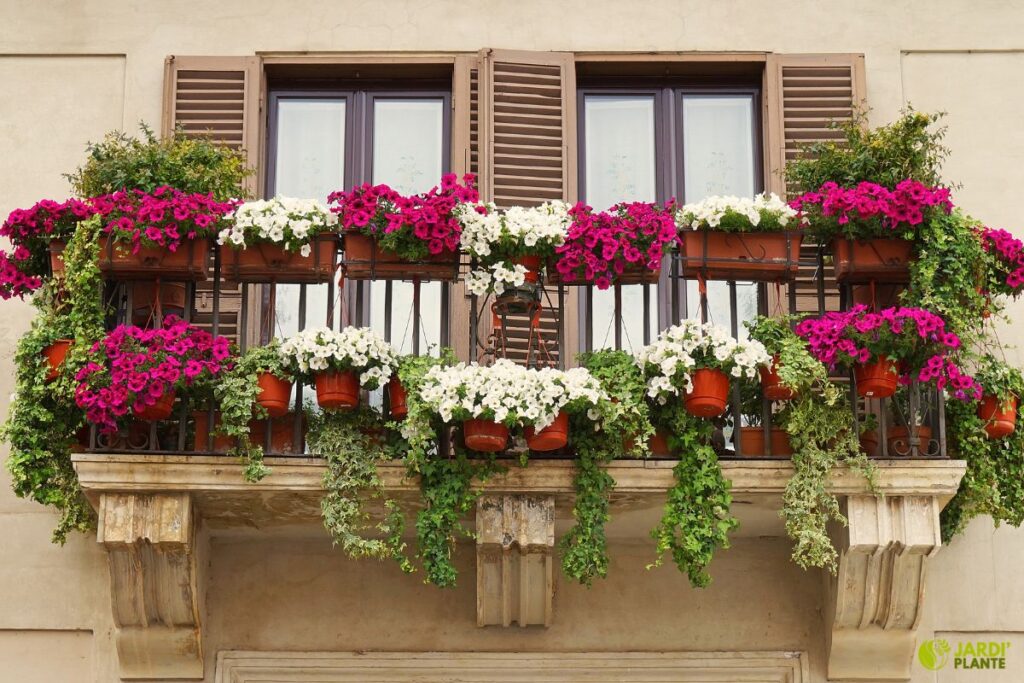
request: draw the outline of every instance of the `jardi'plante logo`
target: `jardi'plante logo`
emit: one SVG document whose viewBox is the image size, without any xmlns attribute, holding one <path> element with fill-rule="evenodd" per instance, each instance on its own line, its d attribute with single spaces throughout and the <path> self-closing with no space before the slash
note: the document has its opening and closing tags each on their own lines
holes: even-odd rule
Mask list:
<svg viewBox="0 0 1024 683">
<path fill-rule="evenodd" d="M 955 653 L 947 639 L 938 638 L 922 642 L 918 650 L 918 659 L 926 669 L 936 671 L 947 666 L 952 655 L 954 669 L 1007 669 L 1007 652 L 1010 645 L 1010 641 L 965 641 L 956 643 Z"/>
</svg>

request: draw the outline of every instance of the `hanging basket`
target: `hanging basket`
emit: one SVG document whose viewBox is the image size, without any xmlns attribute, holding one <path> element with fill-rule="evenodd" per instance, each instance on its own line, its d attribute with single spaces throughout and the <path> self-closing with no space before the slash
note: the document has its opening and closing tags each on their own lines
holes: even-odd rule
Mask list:
<svg viewBox="0 0 1024 683">
<path fill-rule="evenodd" d="M 51 382 L 57 379 L 59 375 L 61 367 L 73 343 L 72 339 L 58 339 L 43 349 L 41 354 L 47 359 L 48 368 L 46 378 L 46 382 Z"/>
<path fill-rule="evenodd" d="M 767 368 L 763 367 L 759 370 L 763 389 L 763 393 L 766 398 L 773 401 L 780 401 L 793 399 L 797 394 L 794 390 L 784 385 L 781 380 L 778 373 L 779 363 L 779 356 L 775 354 L 772 358 L 772 364 Z"/>
<path fill-rule="evenodd" d="M 790 457 L 793 453 L 789 435 L 784 429 L 776 427 L 770 429 L 770 435 L 771 455 L 767 453 L 764 428 L 760 426 L 740 427 L 740 442 L 739 455 L 743 457 L 761 457 L 784 458 Z"/>
<path fill-rule="evenodd" d="M 157 307 L 157 299 L 159 299 L 159 307 L 162 317 L 173 315 L 184 317 L 187 295 L 187 287 L 184 283 L 176 282 L 161 283 L 147 282 L 136 282 L 131 284 L 132 317 L 133 323 L 138 326 L 145 326 L 149 321 L 154 320 Z"/>
<path fill-rule="evenodd" d="M 1001 404 L 997 397 L 993 395 L 985 395 L 978 406 L 977 413 L 979 418 L 985 421 L 985 431 L 989 439 L 1001 439 L 1014 432 L 1018 401 L 1017 397 L 1012 397 L 1005 404 Z"/>
<path fill-rule="evenodd" d="M 407 392 L 396 374 L 393 374 L 388 383 L 387 387 L 389 403 L 389 412 L 392 419 L 401 420 L 405 418 L 408 413 L 407 398 Z"/>
<path fill-rule="evenodd" d="M 690 278 L 702 277 L 706 279 L 780 282 L 790 280 L 796 276 L 799 270 L 799 256 L 803 234 L 799 231 L 737 233 L 711 230 L 686 230 L 681 232 L 680 262 L 683 276 Z"/>
<path fill-rule="evenodd" d="M 381 249 L 378 245 L 376 239 L 353 231 L 346 231 L 343 236 L 343 244 L 344 252 L 342 260 L 345 277 L 354 280 L 429 280 L 452 281 L 457 279 L 460 256 L 458 252 L 445 252 L 427 257 L 421 261 L 414 262 L 403 259 L 393 252 Z"/>
<path fill-rule="evenodd" d="M 463 421 L 463 437 L 466 448 L 480 452 L 496 452 L 505 450 L 509 436 L 508 428 L 503 424 L 487 420 L 475 419 Z"/>
<path fill-rule="evenodd" d="M 99 266 L 101 271 L 108 279 L 119 280 L 151 280 L 155 279 L 185 281 L 202 281 L 207 279 L 209 274 L 209 242 L 205 239 L 185 240 L 174 252 L 162 247 L 142 247 L 133 255 L 131 245 L 117 242 L 106 236 L 100 239 L 100 249 Z"/>
<path fill-rule="evenodd" d="M 685 400 L 685 409 L 692 415 L 703 418 L 712 418 L 722 414 L 726 409 L 728 402 L 729 378 L 725 373 L 715 369 L 702 368 L 695 371 L 692 375 L 692 390 L 686 393 Z"/>
<path fill-rule="evenodd" d="M 884 356 L 880 356 L 872 363 L 855 366 L 854 370 L 858 396 L 866 398 L 885 398 L 890 397 L 895 393 L 898 386 L 899 377 L 896 364 Z"/>
<path fill-rule="evenodd" d="M 909 283 L 909 267 L 913 253 L 913 246 L 910 241 L 901 239 L 874 239 L 862 241 L 843 238 L 834 238 L 832 245 L 836 280 L 842 282 L 864 283 L 872 281 L 880 283 Z"/>
<path fill-rule="evenodd" d="M 154 404 L 146 406 L 135 415 L 138 419 L 149 421 L 158 421 L 166 419 L 171 415 L 176 396 L 175 391 L 166 391 Z"/>
<path fill-rule="evenodd" d="M 280 417 L 288 412 L 293 383 L 288 380 L 282 379 L 269 372 L 263 372 L 258 375 L 257 382 L 260 390 L 257 396 L 257 403 L 265 409 L 271 418 Z"/>
<path fill-rule="evenodd" d="M 359 405 L 359 382 L 355 371 L 332 371 L 318 372 L 314 377 L 318 404 L 324 409 L 353 409 Z"/>
<path fill-rule="evenodd" d="M 235 282 L 258 282 L 292 284 L 315 284 L 329 282 L 334 274 L 338 240 L 334 233 L 318 234 L 309 244 L 311 250 L 309 256 L 302 256 L 300 252 L 290 252 L 281 245 L 270 243 L 257 243 L 244 248 L 237 248 L 229 244 L 220 245 L 219 249 L 222 272 L 225 279 Z"/>
<path fill-rule="evenodd" d="M 527 445 L 530 450 L 540 452 L 559 450 L 567 445 L 569 425 L 568 414 L 564 412 L 559 412 L 553 423 L 537 432 L 533 427 L 526 427 L 524 431 Z"/>
</svg>

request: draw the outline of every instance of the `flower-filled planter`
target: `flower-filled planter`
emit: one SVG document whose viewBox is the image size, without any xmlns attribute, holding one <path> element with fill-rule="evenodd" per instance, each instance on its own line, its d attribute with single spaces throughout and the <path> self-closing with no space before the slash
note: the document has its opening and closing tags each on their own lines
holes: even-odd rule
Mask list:
<svg viewBox="0 0 1024 683">
<path fill-rule="evenodd" d="M 283 341 L 280 348 L 281 357 L 295 364 L 299 374 L 313 377 L 319 405 L 326 409 L 352 409 L 359 405 L 360 389 L 375 390 L 390 381 L 398 360 L 391 346 L 381 337 L 368 328 L 347 327 L 339 332 L 326 328 L 312 328 L 302 331 Z"/>
<path fill-rule="evenodd" d="M 0 236 L 9 240 L 13 249 L 11 253 L 0 252 L 0 297 L 7 299 L 13 296 L 22 297 L 40 287 L 43 278 L 49 275 L 61 276 L 64 270 L 63 253 L 66 241 L 74 232 L 79 222 L 93 216 L 93 209 L 88 203 L 75 199 L 64 201 L 42 200 L 30 208 L 13 210 L 0 228 Z"/>
<path fill-rule="evenodd" d="M 986 434 L 990 439 L 1001 439 L 1014 433 L 1019 399 L 1024 393 L 1024 374 L 1018 369 L 1009 365 L 1003 360 L 990 355 L 985 355 L 980 360 L 978 369 L 975 374 L 975 378 L 982 388 L 983 396 L 977 407 L 977 415 L 983 421 Z"/>
<path fill-rule="evenodd" d="M 218 238 L 222 271 L 225 278 L 238 282 L 317 283 L 329 282 L 334 272 L 338 238 L 333 231 L 338 222 L 338 216 L 315 200 L 276 197 L 270 200 L 247 202 L 239 206 L 228 218 L 232 223 L 220 231 Z"/>
<path fill-rule="evenodd" d="M 605 212 L 595 212 L 587 205 L 580 203 L 569 209 L 570 223 L 564 244 L 556 248 L 556 258 L 548 269 L 548 280 L 553 284 L 582 285 L 594 285 L 603 290 L 614 284 L 637 284 L 658 282 L 662 259 L 677 237 L 672 203 L 663 208 L 649 202 L 620 203 Z"/>
<path fill-rule="evenodd" d="M 185 281 L 206 280 L 209 272 L 209 238 L 216 234 L 224 217 L 234 209 L 233 203 L 216 201 L 211 195 L 189 194 L 167 187 L 159 187 L 151 193 L 139 191 L 122 191 L 92 200 L 95 210 L 104 218 L 104 235 L 100 241 L 100 269 L 108 278 L 126 280 L 146 280 L 159 279 Z"/>
<path fill-rule="evenodd" d="M 685 205 L 678 210 L 677 219 L 680 232 L 682 273 L 688 277 L 723 280 L 784 281 L 795 276 L 799 268 L 799 256 L 802 239 L 797 212 L 774 194 L 760 194 L 752 199 L 733 197 L 710 197 L 698 203 Z"/>
<path fill-rule="evenodd" d="M 458 250 L 461 225 L 455 215 L 459 204 L 479 202 L 479 193 L 473 188 L 474 176 L 465 174 L 462 186 L 454 174 L 442 176 L 441 185 L 419 195 L 404 196 L 386 185 L 365 184 L 347 192 L 333 192 L 328 198 L 343 230 L 343 266 L 346 277 L 353 279 L 407 280 L 453 280 L 457 278 L 460 255 Z"/>
<path fill-rule="evenodd" d="M 796 333 L 807 341 L 810 352 L 832 370 L 838 365 L 854 368 L 858 394 L 865 397 L 884 398 L 894 394 L 899 381 L 908 382 L 913 378 L 921 382 L 935 382 L 938 389 L 945 389 L 956 398 L 966 400 L 980 396 L 980 388 L 972 377 L 964 373 L 954 358 L 962 343 L 956 334 L 946 331 L 945 321 L 939 316 L 924 309 L 904 307 L 884 309 L 876 313 L 859 304 L 849 311 L 828 313 L 821 317 L 804 320 L 797 325 Z"/>
<path fill-rule="evenodd" d="M 913 242 L 919 226 L 941 212 L 948 214 L 952 211 L 949 189 L 939 187 L 931 188 L 909 178 L 890 189 L 874 183 L 862 182 L 851 188 L 844 188 L 833 182 L 824 183 L 816 192 L 808 192 L 790 202 L 807 221 L 812 232 L 823 242 L 831 240 L 836 279 L 845 282 L 907 282 L 909 278 L 909 265 L 913 255 Z"/>
<path fill-rule="evenodd" d="M 160 420 L 169 416 L 177 393 L 217 379 L 229 366 L 229 340 L 224 337 L 216 337 L 173 316 L 168 318 L 161 329 L 146 330 L 131 326 L 119 326 L 91 348 L 89 362 L 78 372 L 75 398 L 77 405 L 85 411 L 87 420 L 106 434 L 114 433 L 132 416 L 147 420 Z"/>
<path fill-rule="evenodd" d="M 1001 229 L 981 228 L 977 233 L 983 247 L 990 258 L 989 266 L 991 271 L 987 288 L 988 292 L 1018 296 L 1024 288 L 1024 243 L 1009 232 Z"/>
<path fill-rule="evenodd" d="M 649 397 L 664 405 L 672 396 L 683 396 L 687 412 L 699 417 L 710 418 L 724 413 L 728 404 L 730 377 L 754 379 L 759 378 L 759 368 L 767 366 L 772 361 L 763 344 L 757 340 L 737 341 L 727 331 L 710 323 L 686 320 L 662 332 L 656 341 L 640 350 L 636 361 L 647 379 L 647 392 Z"/>
</svg>

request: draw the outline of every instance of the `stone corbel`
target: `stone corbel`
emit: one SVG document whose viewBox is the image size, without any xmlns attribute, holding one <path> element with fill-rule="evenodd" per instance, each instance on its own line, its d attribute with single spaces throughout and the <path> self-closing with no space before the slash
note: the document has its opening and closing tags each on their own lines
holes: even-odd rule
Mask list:
<svg viewBox="0 0 1024 683">
<path fill-rule="evenodd" d="M 830 631 L 828 674 L 829 680 L 909 680 L 919 620 L 922 611 L 927 559 L 936 553 L 941 545 L 939 520 L 940 500 L 933 496 L 888 496 L 850 495 L 844 503 L 849 524 L 836 540 L 840 558 L 837 576 L 830 579 Z"/>
<path fill-rule="evenodd" d="M 203 679 L 204 673 L 200 628 L 200 603 L 197 591 L 195 525 L 191 496 L 187 493 L 156 494 L 105 493 L 100 497 L 98 540 L 107 549 L 111 579 L 111 596 L 121 677 L 129 679 Z"/>
<path fill-rule="evenodd" d="M 554 496 L 536 495 L 482 495 L 478 501 L 476 520 L 477 544 L 477 626 L 499 625 L 507 627 L 514 622 L 521 626 L 539 625 L 549 626 L 551 622 L 553 590 Z"/>
</svg>

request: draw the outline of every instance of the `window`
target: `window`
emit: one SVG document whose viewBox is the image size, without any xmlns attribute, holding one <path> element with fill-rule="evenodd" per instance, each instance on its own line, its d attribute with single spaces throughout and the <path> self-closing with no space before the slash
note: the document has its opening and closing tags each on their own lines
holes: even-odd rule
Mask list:
<svg viewBox="0 0 1024 683">
<path fill-rule="evenodd" d="M 581 168 L 581 199 L 601 211 L 620 201 L 655 201 L 663 203 L 674 196 L 680 202 L 697 201 L 712 194 L 754 195 L 761 190 L 758 118 L 759 94 L 756 88 L 717 89 L 678 87 L 636 88 L 585 87 L 580 90 Z M 603 292 L 592 287 L 583 292 L 581 341 L 584 349 L 613 347 L 633 350 L 647 343 L 673 320 L 667 296 L 672 285 L 667 266 L 658 284 L 616 286 Z M 731 319 L 729 283 L 708 282 L 706 317 L 727 327 Z M 736 310 L 740 321 L 757 315 L 758 289 L 753 283 L 736 283 Z M 680 316 L 702 316 L 697 282 L 680 285 Z"/>
<path fill-rule="evenodd" d="M 448 169 L 450 93 L 446 90 L 399 90 L 382 88 L 361 90 L 273 91 L 270 96 L 268 197 L 277 194 L 326 200 L 328 193 L 363 183 L 385 183 L 406 194 L 429 190 Z M 347 324 L 369 325 L 390 340 L 401 353 L 422 352 L 447 342 L 446 315 L 447 285 L 439 283 L 383 282 L 335 282 L 328 286 L 278 285 L 269 288 L 264 300 L 269 314 L 264 322 L 264 336 L 287 336 L 302 327 L 332 323 L 337 327 Z"/>
</svg>

